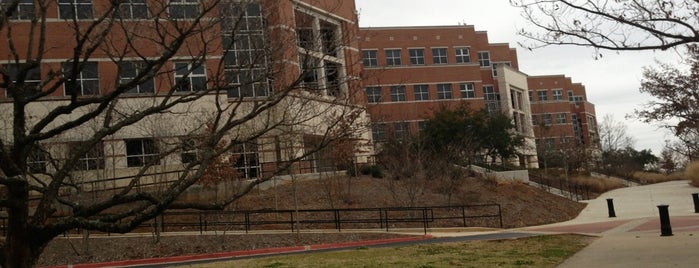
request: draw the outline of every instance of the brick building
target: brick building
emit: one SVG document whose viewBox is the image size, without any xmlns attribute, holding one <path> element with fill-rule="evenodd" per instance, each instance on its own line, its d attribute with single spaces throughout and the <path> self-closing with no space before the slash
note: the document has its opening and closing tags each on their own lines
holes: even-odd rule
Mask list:
<svg viewBox="0 0 699 268">
<path fill-rule="evenodd" d="M 369 118 L 360 109 L 365 98 L 357 79 L 361 71 L 355 1 L 273 0 L 247 1 L 232 0 L 176 1 L 151 1 L 65 0 L 45 1 L 45 10 L 39 8 L 34 0 L 19 0 L 16 8 L 8 1 L 2 1 L 3 14 L 10 8 L 16 9 L 12 16 L 3 20 L 2 35 L 13 37 L 0 44 L 0 62 L 4 79 L 0 88 L 0 134 L 4 145 L 13 144 L 13 117 L 17 107 L 27 114 L 27 132 L 36 131 L 39 148 L 31 152 L 29 167 L 32 173 L 51 173 L 66 168 L 77 181 L 96 181 L 107 178 L 127 178 L 139 173 L 156 175 L 144 176 L 140 183 L 156 182 L 162 174 L 179 174 L 198 153 L 197 137 L 217 122 L 240 120 L 244 122 L 229 130 L 226 138 L 231 146 L 230 164 L 237 170 L 237 177 L 251 179 L 274 173 L 280 164 L 302 155 L 324 141 L 322 135 L 333 131 L 331 121 L 343 118 L 354 131 Z M 167 105 L 167 109 L 126 126 L 95 141 L 91 140 L 108 124 L 107 118 L 116 120 L 161 105 Z M 334 168 L 329 149 L 312 153 L 294 167 L 295 173 L 311 173 Z M 94 145 L 76 159 L 65 159 L 82 144 Z M 354 160 L 362 162 L 373 152 L 364 146 Z M 95 108 L 95 103 L 109 98 L 114 105 L 108 109 Z M 357 131 L 353 139 L 370 140 L 368 132 Z M 100 114 L 93 119 L 83 120 L 83 116 L 96 111 Z M 16 106 L 20 98 L 33 100 L 25 106 Z M 77 167 L 65 167 L 66 160 L 74 162 Z M 63 130 L 61 126 L 74 125 L 78 127 Z"/>
<path fill-rule="evenodd" d="M 360 29 L 361 46 L 365 73 L 364 82 L 367 94 L 368 110 L 374 123 L 372 133 L 374 141 L 386 140 L 387 135 L 400 135 L 401 133 L 418 131 L 435 110 L 442 106 L 454 106 L 466 101 L 472 109 L 485 109 L 491 112 L 501 112 L 513 118 L 517 131 L 525 137 L 525 145 L 520 154 L 520 158 L 512 162 L 529 167 L 537 167 L 537 161 L 529 100 L 527 96 L 528 89 L 527 75 L 518 71 L 517 51 L 506 44 L 497 44 L 489 43 L 487 33 L 482 31 L 476 31 L 473 26 L 426 26 L 424 27 L 381 27 Z"/>
<path fill-rule="evenodd" d="M 584 85 L 572 82 L 571 78 L 560 75 L 549 75 L 545 76 L 529 76 L 528 81 L 532 115 L 532 121 L 540 154 L 542 150 L 558 150 L 574 148 L 583 148 L 593 150 L 599 149 L 599 137 L 595 110 L 595 106 L 588 101 Z"/>
</svg>

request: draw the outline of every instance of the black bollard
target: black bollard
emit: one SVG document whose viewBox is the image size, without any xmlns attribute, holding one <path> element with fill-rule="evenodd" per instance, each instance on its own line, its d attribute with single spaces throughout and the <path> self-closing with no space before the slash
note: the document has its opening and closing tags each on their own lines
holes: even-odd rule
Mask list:
<svg viewBox="0 0 699 268">
<path fill-rule="evenodd" d="M 670 222 L 669 211 L 668 207 L 670 206 L 668 205 L 658 205 L 660 220 L 661 236 L 673 236 L 672 230 Z"/>
<path fill-rule="evenodd" d="M 693 200 L 694 205 L 695 213 L 699 213 L 699 193 L 694 193 L 692 194 Z"/>
<path fill-rule="evenodd" d="M 607 200 L 606 198 L 608 209 L 608 213 L 610 218 L 616 217 L 615 211 L 614 208 L 613 200 L 612 198 L 608 198 Z"/>
</svg>

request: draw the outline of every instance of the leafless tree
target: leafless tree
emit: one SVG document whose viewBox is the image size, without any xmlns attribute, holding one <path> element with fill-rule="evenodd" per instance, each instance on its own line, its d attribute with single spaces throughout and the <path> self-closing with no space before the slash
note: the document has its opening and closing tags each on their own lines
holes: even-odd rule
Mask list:
<svg viewBox="0 0 699 268">
<path fill-rule="evenodd" d="M 600 144 L 602 152 L 609 152 L 627 148 L 628 147 L 633 147 L 634 143 L 635 143 L 634 138 L 627 133 L 628 128 L 627 125 L 622 122 L 615 120 L 613 114 L 606 114 L 603 118 L 598 127 L 600 139 Z"/>
<path fill-rule="evenodd" d="M 668 0 L 664 1 L 646 0 L 623 0 L 619 1 L 597 0 L 509 0 L 512 5 L 521 8 L 523 17 L 532 27 L 519 30 L 519 34 L 532 41 L 523 45 L 529 48 L 535 48 L 550 45 L 567 45 L 593 47 L 598 49 L 617 50 L 649 50 L 658 49 L 663 50 L 686 44 L 699 42 L 699 2 L 692 0 Z"/>
<path fill-rule="evenodd" d="M 116 233 L 128 232 L 165 211 L 173 209 L 223 209 L 262 183 L 336 140 L 356 137 L 362 128 L 352 122 L 365 118 L 359 106 L 353 105 L 354 84 L 342 68 L 355 63 L 341 61 L 345 44 L 353 39 L 338 35 L 340 26 L 323 20 L 319 28 L 300 27 L 304 31 L 291 32 L 268 26 L 268 22 L 282 19 L 270 5 L 284 5 L 307 16 L 311 22 L 298 17 L 295 23 L 318 23 L 315 12 L 302 13 L 303 7 L 293 9 L 291 1 L 241 1 L 227 0 L 181 1 L 96 1 L 15 0 L 2 2 L 0 32 L 6 39 L 0 46 L 1 73 L 0 98 L 0 207 L 7 212 L 6 236 L 0 248 L 0 264 L 4 267 L 33 267 L 49 241 L 71 229 L 80 229 Z M 279 151 L 271 137 L 296 138 L 285 135 L 291 126 L 318 137 L 319 143 L 281 160 L 263 172 L 249 167 L 260 159 L 246 158 L 248 168 L 239 169 L 239 176 L 229 175 L 231 180 L 242 176 L 248 184 L 208 202 L 193 202 L 179 198 L 204 176 L 214 174 L 208 167 L 232 156 L 241 148 L 251 144 L 266 146 L 257 150 Z M 87 200 L 81 193 L 97 191 L 101 186 L 102 192 Z M 320 4 L 329 9 L 337 3 L 329 1 Z M 156 130 L 163 136 L 146 136 Z"/>
</svg>

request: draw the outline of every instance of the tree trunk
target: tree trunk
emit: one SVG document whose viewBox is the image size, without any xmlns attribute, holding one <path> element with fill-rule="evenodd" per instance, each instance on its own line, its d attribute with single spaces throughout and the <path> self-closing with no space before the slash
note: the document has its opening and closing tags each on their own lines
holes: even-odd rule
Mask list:
<svg viewBox="0 0 699 268">
<path fill-rule="evenodd" d="M 28 185 L 26 181 L 16 182 L 7 185 L 8 195 L 7 199 L 8 201 L 8 218 L 6 239 L 2 253 L 2 267 L 23 268 L 30 268 L 35 266 L 43 247 L 48 242 L 40 242 L 44 240 L 39 233 L 34 232 L 29 224 L 28 197 Z"/>
</svg>

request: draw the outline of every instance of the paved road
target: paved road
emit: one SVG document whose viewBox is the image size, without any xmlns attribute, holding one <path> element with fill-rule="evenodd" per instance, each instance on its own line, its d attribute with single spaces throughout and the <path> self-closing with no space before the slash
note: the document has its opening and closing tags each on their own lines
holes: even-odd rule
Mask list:
<svg viewBox="0 0 699 268">
<path fill-rule="evenodd" d="M 543 226 L 532 227 L 520 229 L 535 232 L 565 232 L 582 233 L 600 236 L 596 241 L 561 264 L 558 268 L 596 267 L 594 268 L 617 267 L 683 267 L 692 268 L 699 267 L 699 217 L 695 212 L 691 194 L 699 191 L 699 189 L 688 185 L 688 181 L 678 181 L 652 185 L 624 188 L 608 192 L 596 199 L 588 201 L 588 205 L 576 219 L 566 222 Z M 659 214 L 657 205 L 668 204 L 673 236 L 661 236 Z M 606 198 L 613 198 L 617 217 L 609 219 Z"/>
</svg>

